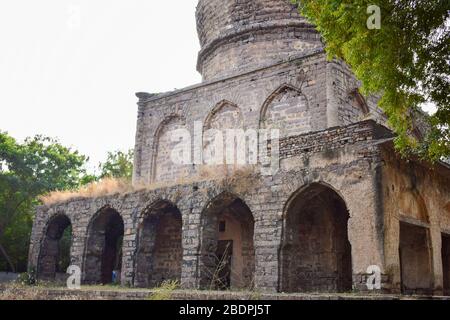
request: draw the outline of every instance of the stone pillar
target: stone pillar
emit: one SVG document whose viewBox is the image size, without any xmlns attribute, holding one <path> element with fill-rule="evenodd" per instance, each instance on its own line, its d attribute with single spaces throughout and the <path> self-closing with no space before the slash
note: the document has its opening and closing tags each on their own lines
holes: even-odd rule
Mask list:
<svg viewBox="0 0 450 320">
<path fill-rule="evenodd" d="M 201 203 L 196 201 L 196 198 L 192 198 L 192 207 L 182 211 L 183 221 L 182 235 L 183 257 L 181 281 L 182 287 L 188 289 L 199 289 L 200 263 L 201 231 L 201 214 L 203 209 Z"/>
<path fill-rule="evenodd" d="M 381 188 L 378 183 L 379 181 L 375 170 L 357 183 L 343 186 L 341 190 L 347 205 L 350 214 L 350 218 L 348 222 L 348 236 L 352 250 L 353 287 L 357 290 L 364 291 L 368 290 L 367 285 L 367 271 L 370 266 L 377 266 L 381 269 L 382 277 L 382 287 L 386 287 L 388 280 L 384 258 L 384 234 L 383 236 L 384 221 L 383 210 L 380 201 Z"/>
<path fill-rule="evenodd" d="M 327 106 L 327 112 L 326 110 L 327 118 L 327 124 L 328 128 L 331 128 L 340 125 L 338 111 L 339 105 L 336 96 L 335 87 L 336 89 L 335 79 L 336 75 L 334 69 L 336 64 L 332 62 L 328 62 L 326 67 L 327 71 L 326 76 L 326 84 Z"/>
<path fill-rule="evenodd" d="M 268 292 L 277 292 L 279 289 L 279 271 L 280 267 L 279 263 L 279 252 L 281 244 L 282 232 L 282 219 L 284 203 L 273 196 L 272 192 L 265 193 L 261 191 L 257 200 L 261 199 L 252 206 L 252 212 L 255 220 L 254 231 L 255 265 L 255 289 Z"/>
<path fill-rule="evenodd" d="M 430 244 L 432 267 L 431 269 L 433 273 L 433 295 L 443 295 L 443 275 L 442 252 L 442 236 L 441 231 L 439 225 L 435 226 L 433 225 L 430 229 Z"/>
<path fill-rule="evenodd" d="M 137 240 L 137 230 L 136 226 L 132 223 L 131 219 L 126 219 L 124 222 L 124 233 L 122 251 L 122 258 L 121 281 L 121 286 L 130 286 L 134 285 L 135 267 L 135 259 Z"/>
<path fill-rule="evenodd" d="M 386 290 L 392 293 L 401 293 L 401 276 L 400 257 L 399 253 L 400 239 L 400 223 L 395 213 L 391 211 L 385 211 L 385 242 L 384 246 L 385 250 L 385 271 L 389 276 L 389 282 L 386 286 Z"/>
<path fill-rule="evenodd" d="M 37 207 L 35 210 L 36 214 L 33 223 L 32 232 L 31 234 L 29 251 L 28 258 L 28 271 L 33 270 L 37 272 L 38 262 L 41 244 L 40 241 L 44 231 L 46 211 L 44 207 Z"/>
<path fill-rule="evenodd" d="M 86 231 L 87 227 L 81 224 L 79 219 L 73 219 L 72 224 L 72 242 L 70 251 L 71 259 L 71 265 L 79 267 L 83 273 L 83 256 L 85 251 L 86 235 Z"/>
</svg>

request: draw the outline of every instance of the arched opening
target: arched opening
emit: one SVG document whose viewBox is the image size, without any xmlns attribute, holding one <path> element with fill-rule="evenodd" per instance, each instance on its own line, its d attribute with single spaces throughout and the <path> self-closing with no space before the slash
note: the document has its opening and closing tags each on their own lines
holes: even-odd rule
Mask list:
<svg viewBox="0 0 450 320">
<path fill-rule="evenodd" d="M 40 279 L 49 281 L 65 279 L 67 269 L 70 264 L 70 253 L 72 238 L 72 228 L 70 219 L 65 215 L 60 214 L 50 219 L 46 229 L 39 257 L 38 274 Z"/>
<path fill-rule="evenodd" d="M 115 282 L 120 282 L 120 276 L 122 264 L 122 246 L 124 231 L 124 225 L 123 220 L 118 212 L 111 208 L 107 207 L 98 213 L 89 226 L 86 252 L 85 257 L 84 279 L 86 283 L 93 284 L 107 284 Z"/>
<path fill-rule="evenodd" d="M 313 184 L 295 196 L 288 205 L 285 218 L 283 240 L 281 254 L 281 282 L 280 291 L 285 292 L 343 292 L 352 290 L 352 272 L 351 247 L 348 237 L 347 227 L 349 214 L 344 201 L 334 190 L 321 184 Z"/>
<path fill-rule="evenodd" d="M 433 283 L 431 253 L 431 248 L 428 229 L 424 227 L 402 222 L 400 224 L 400 244 L 399 249 L 401 273 L 402 293 L 407 294 L 432 294 Z"/>
<path fill-rule="evenodd" d="M 141 220 L 138 232 L 138 244 L 136 264 L 135 286 L 140 287 L 156 287 L 166 280 L 181 281 L 181 274 L 183 254 L 182 243 L 182 216 L 177 207 L 168 202 L 160 201 L 150 207 L 145 211 Z"/>
<path fill-rule="evenodd" d="M 253 281 L 255 265 L 255 253 L 253 241 L 254 229 L 254 221 L 252 213 L 246 204 L 240 199 L 230 194 L 222 194 L 210 203 L 203 214 L 203 225 L 201 259 L 202 264 L 201 273 L 201 287 L 209 289 L 230 289 L 228 288 L 251 289 L 253 286 Z"/>
</svg>

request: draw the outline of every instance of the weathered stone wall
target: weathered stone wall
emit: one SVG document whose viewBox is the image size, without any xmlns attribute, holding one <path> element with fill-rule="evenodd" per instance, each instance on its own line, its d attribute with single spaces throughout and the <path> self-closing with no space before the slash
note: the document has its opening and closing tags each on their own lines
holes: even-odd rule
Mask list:
<svg viewBox="0 0 450 320">
<path fill-rule="evenodd" d="M 348 66 L 343 61 L 332 61 L 327 66 L 327 89 L 328 103 L 327 108 L 328 124 L 330 127 L 335 126 L 345 125 L 368 119 L 372 119 L 386 126 L 387 124 L 387 118 L 377 104 L 379 99 L 375 96 L 363 97 L 359 91 L 360 83 L 356 78 Z"/>
<path fill-rule="evenodd" d="M 170 157 L 176 143 L 169 141 L 168 133 L 170 128 L 184 127 L 191 132 L 192 142 L 199 144 L 204 140 L 205 146 L 206 161 L 208 157 L 207 129 L 240 129 L 276 128 L 281 129 L 281 136 L 296 135 L 303 133 L 319 131 L 331 127 L 344 125 L 362 120 L 357 117 L 332 121 L 339 118 L 340 110 L 346 108 L 342 101 L 339 108 L 333 108 L 334 94 L 328 91 L 329 81 L 333 82 L 335 76 L 328 71 L 330 63 L 327 64 L 324 53 L 316 53 L 308 56 L 301 57 L 296 60 L 276 65 L 222 81 L 212 81 L 178 91 L 154 96 L 139 94 L 140 98 L 135 150 L 134 183 L 139 184 L 147 184 L 151 182 L 175 182 L 183 177 L 192 177 L 199 173 L 200 165 L 175 165 Z M 375 107 L 371 107 L 372 118 L 382 121 L 380 114 Z M 193 150 L 200 148 L 194 144 Z"/>
<path fill-rule="evenodd" d="M 448 276 L 449 270 L 444 270 L 442 258 L 443 253 L 442 238 L 450 234 L 450 178 L 448 165 L 440 164 L 431 167 L 414 161 L 408 161 L 402 160 L 395 156 L 391 147 L 386 147 L 383 151 L 383 156 L 385 163 L 381 172 L 382 196 L 379 203 L 383 206 L 385 225 L 385 258 L 387 271 L 391 276 L 392 290 L 400 291 L 402 287 L 402 278 L 409 277 L 409 281 L 420 281 L 412 275 L 420 273 L 420 279 L 424 280 L 431 279 L 427 284 L 420 283 L 421 289 L 427 289 L 437 294 L 442 294 L 444 274 Z M 422 248 L 422 256 L 424 261 L 419 261 L 407 254 L 414 246 Z M 403 260 L 399 254 L 399 245 L 413 242 L 403 250 Z M 423 233 L 418 236 L 410 235 L 416 229 Z M 418 255 L 419 250 L 415 250 L 414 254 Z M 403 287 L 403 289 L 412 289 Z"/>
<path fill-rule="evenodd" d="M 435 166 L 433 171 L 413 161 L 401 161 L 389 147 L 390 131 L 375 122 L 385 124 L 385 117 L 376 105 L 376 97 L 363 98 L 358 91 L 358 83 L 344 63 L 326 60 L 319 34 L 302 18 L 288 0 L 229 1 L 201 0 L 197 10 L 198 30 L 202 48 L 197 65 L 205 80 L 201 84 L 172 92 L 160 94 L 139 93 L 133 184 L 147 187 L 128 194 L 75 200 L 37 209 L 30 246 L 29 267 L 36 267 L 39 275 L 51 274 L 58 237 L 52 236 L 49 226 L 55 217 L 67 217 L 72 227 L 71 263 L 82 268 L 84 282 L 98 282 L 110 272 L 112 263 L 121 267 L 120 281 L 123 285 L 154 286 L 167 279 L 178 280 L 187 288 L 205 288 L 213 286 L 211 275 L 220 240 L 233 240 L 234 261 L 231 266 L 237 274 L 231 281 L 237 287 L 254 287 L 266 291 L 324 290 L 329 291 L 350 290 L 349 280 L 355 290 L 366 290 L 367 268 L 374 265 L 381 267 L 383 291 L 401 291 L 401 259 L 411 267 L 404 282 L 414 291 L 428 285 L 417 281 L 417 274 L 430 272 L 429 289 L 438 293 L 448 286 L 450 276 L 443 266 L 448 265 L 448 245 L 445 239 L 450 232 L 450 193 L 447 167 Z M 216 180 L 199 177 L 204 163 L 180 165 L 172 162 L 171 155 L 179 144 L 171 139 L 171 131 L 181 128 L 189 130 L 194 145 L 190 150 L 196 159 L 196 151 L 209 148 L 206 131 L 210 129 L 281 129 L 279 170 L 268 176 L 259 174 L 264 164 L 254 167 L 252 177 L 244 176 Z M 217 227 L 225 211 L 232 214 L 233 222 L 241 225 L 228 234 L 220 234 Z M 111 227 L 121 225 L 112 236 L 106 225 L 98 222 L 108 211 L 120 216 Z M 419 248 L 425 262 L 416 268 L 411 252 Z M 123 239 L 120 252 L 113 252 L 113 244 Z M 307 214 L 301 205 L 295 203 L 314 205 Z M 301 256 L 289 252 L 302 247 Z M 298 232 L 303 229 L 312 231 L 307 235 Z M 121 263 L 114 263 L 114 257 L 121 257 Z M 324 232 L 331 236 L 327 239 L 320 237 Z M 101 267 L 106 262 L 110 265 L 110 269 Z"/>
<path fill-rule="evenodd" d="M 344 128 L 327 130 L 321 133 L 314 133 L 311 140 L 299 135 L 297 140 L 298 150 L 304 150 L 317 135 L 322 136 L 322 147 L 307 153 L 300 152 L 296 155 L 282 154 L 281 170 L 273 176 L 261 176 L 256 172 L 255 180 L 242 191 L 242 181 L 236 180 L 230 184 L 212 181 L 206 181 L 185 185 L 179 185 L 159 189 L 93 199 L 80 199 L 49 207 L 38 208 L 34 224 L 30 252 L 30 266 L 37 266 L 45 228 L 49 220 L 57 214 L 65 214 L 70 220 L 73 227 L 73 240 L 71 252 L 72 264 L 81 266 L 84 272 L 88 242 L 86 237 L 93 219 L 102 211 L 113 209 L 121 215 L 124 225 L 124 233 L 121 278 L 122 284 L 136 284 L 136 262 L 139 243 L 137 240 L 142 217 L 145 212 L 161 201 L 167 201 L 178 209 L 182 217 L 182 231 L 181 238 L 183 251 L 181 281 L 185 287 L 201 287 L 202 253 L 205 249 L 205 245 L 202 241 L 207 224 L 203 223 L 207 209 L 214 199 L 219 199 L 224 193 L 233 195 L 247 205 L 254 219 L 253 243 L 254 247 L 254 280 L 255 287 L 262 290 L 275 291 L 281 289 L 279 252 L 283 242 L 283 233 L 287 207 L 290 199 L 310 185 L 316 183 L 336 191 L 345 203 L 349 213 L 348 230 L 348 240 L 351 245 L 353 284 L 357 289 L 364 285 L 366 268 L 373 263 L 384 267 L 383 250 L 382 218 L 377 205 L 377 173 L 380 163 L 377 142 L 385 132 L 369 120 L 365 124 L 355 124 Z M 359 129 L 362 133 L 359 140 L 355 134 Z"/>
<path fill-rule="evenodd" d="M 300 16 L 296 7 L 287 0 L 252 0 L 236 1 L 200 0 L 197 9 L 197 25 L 201 47 L 198 60 L 198 70 L 206 80 L 244 72 L 258 68 L 263 65 L 280 61 L 300 52 L 305 52 L 314 48 L 321 48 L 320 36 L 306 20 Z"/>
</svg>

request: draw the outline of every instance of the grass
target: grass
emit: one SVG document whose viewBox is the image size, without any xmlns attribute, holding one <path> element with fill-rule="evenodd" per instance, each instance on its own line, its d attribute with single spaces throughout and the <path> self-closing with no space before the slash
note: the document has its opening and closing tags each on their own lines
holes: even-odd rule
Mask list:
<svg viewBox="0 0 450 320">
<path fill-rule="evenodd" d="M 0 300 L 99 300 L 103 300 L 109 296 L 98 293 L 108 291 L 122 293 L 125 300 L 127 296 L 126 293 L 131 293 L 128 297 L 128 299 L 164 300 L 180 299 L 197 300 L 212 300 L 216 299 L 247 300 L 287 299 L 314 300 L 385 300 L 419 300 L 424 298 L 420 296 L 404 296 L 397 294 L 365 293 L 352 292 L 344 293 L 323 293 L 319 292 L 301 293 L 265 293 L 261 292 L 256 289 L 233 289 L 221 291 L 215 290 L 181 289 L 178 281 L 167 281 L 162 283 L 159 287 L 152 289 L 133 288 L 107 285 L 90 285 L 82 286 L 81 290 L 73 292 L 69 291 L 64 287 L 49 283 L 40 284 L 36 286 L 28 286 L 17 283 L 0 284 Z M 142 292 L 138 295 L 135 295 L 136 292 Z M 441 299 L 439 296 L 435 299 Z"/>
<path fill-rule="evenodd" d="M 105 178 L 98 182 L 94 182 L 87 185 L 77 190 L 57 191 L 52 192 L 39 198 L 46 205 L 50 205 L 54 204 L 82 198 L 87 198 L 100 197 L 117 194 L 124 194 L 133 191 L 133 186 L 132 188 L 131 183 L 126 180 L 122 179 Z"/>
<path fill-rule="evenodd" d="M 150 184 L 132 185 L 130 181 L 123 179 L 105 178 L 100 181 L 89 184 L 76 190 L 58 191 L 52 192 L 40 197 L 44 205 L 49 206 L 73 200 L 87 198 L 95 198 L 135 192 L 145 190 L 153 190 L 171 187 L 178 185 L 186 185 L 206 181 L 215 181 L 222 184 L 225 188 L 231 188 L 237 193 L 243 193 L 251 188 L 259 177 L 256 173 L 255 166 L 232 167 L 223 165 L 221 166 L 202 166 L 195 175 L 181 177 L 175 181 L 171 182 L 159 182 Z"/>
<path fill-rule="evenodd" d="M 58 288 L 56 286 L 52 286 L 48 284 L 43 285 L 31 286 L 23 285 L 16 282 L 5 284 L 0 286 L 0 300 L 81 300 L 81 298 L 75 294 L 59 294 L 61 295 L 50 294 L 50 290 Z"/>
<path fill-rule="evenodd" d="M 159 301 L 164 300 L 170 300 L 172 297 L 174 291 L 178 289 L 180 285 L 178 281 L 174 280 L 167 280 L 162 283 L 158 288 L 154 289 L 153 293 L 150 295 L 149 300 L 155 300 Z"/>
</svg>

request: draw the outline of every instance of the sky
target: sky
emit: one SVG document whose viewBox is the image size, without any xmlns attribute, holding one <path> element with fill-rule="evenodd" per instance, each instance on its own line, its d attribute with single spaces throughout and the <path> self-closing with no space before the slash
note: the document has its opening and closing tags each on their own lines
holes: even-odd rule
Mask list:
<svg viewBox="0 0 450 320">
<path fill-rule="evenodd" d="M 168 1 L 136 0 L 0 0 L 0 131 L 6 131 L 20 141 L 27 137 L 41 134 L 59 139 L 61 143 L 90 157 L 89 170 L 93 171 L 100 161 L 104 161 L 108 151 L 125 150 L 134 147 L 137 106 L 136 92 L 163 92 L 181 88 L 200 82 L 201 78 L 196 69 L 196 60 L 199 49 L 195 20 L 195 8 L 198 0 L 174 0 Z"/>
<path fill-rule="evenodd" d="M 5 131 L 20 141 L 29 136 L 40 134 L 58 138 L 62 143 L 90 157 L 90 170 L 105 159 L 108 151 L 125 150 L 134 147 L 137 108 L 135 92 L 162 92 L 184 87 L 200 82 L 201 78 L 196 69 L 196 60 L 199 47 L 195 22 L 195 8 L 198 0 L 173 0 L 169 1 L 133 0 L 1 0 L 0 5 L 0 130 Z"/>
</svg>

